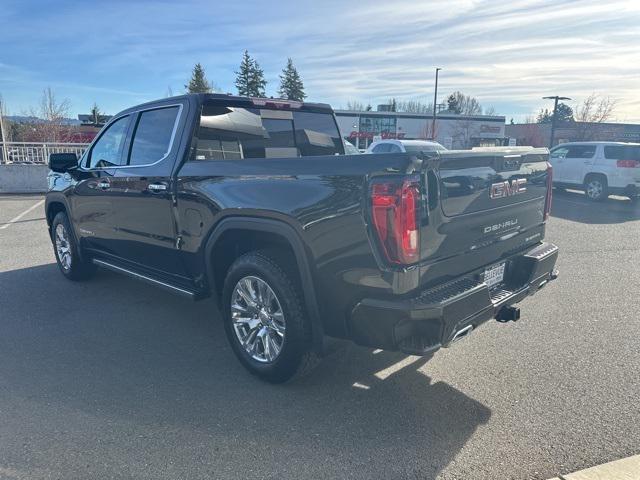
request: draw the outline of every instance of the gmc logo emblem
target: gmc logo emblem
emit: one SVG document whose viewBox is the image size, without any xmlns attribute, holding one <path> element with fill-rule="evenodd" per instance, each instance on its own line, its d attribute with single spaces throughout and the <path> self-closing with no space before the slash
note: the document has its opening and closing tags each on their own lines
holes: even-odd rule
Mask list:
<svg viewBox="0 0 640 480">
<path fill-rule="evenodd" d="M 520 194 L 526 192 L 526 186 L 527 180 L 523 178 L 519 179 L 515 179 L 510 182 L 508 181 L 493 183 L 490 188 L 489 195 L 491 199 L 496 199 L 508 197 Z"/>
</svg>

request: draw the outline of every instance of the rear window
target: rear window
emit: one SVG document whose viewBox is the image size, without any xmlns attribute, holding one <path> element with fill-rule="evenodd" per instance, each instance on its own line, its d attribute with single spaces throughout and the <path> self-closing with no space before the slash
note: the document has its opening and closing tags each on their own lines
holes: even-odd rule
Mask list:
<svg viewBox="0 0 640 480">
<path fill-rule="evenodd" d="M 300 111 L 289 111 L 218 106 L 205 104 L 202 109 L 195 150 L 194 160 L 236 160 L 246 158 L 275 158 L 344 154 L 344 147 L 335 120 L 331 114 Z"/>
<path fill-rule="evenodd" d="M 408 153 L 434 152 L 437 151 L 443 151 L 447 150 L 441 145 L 435 144 L 433 145 L 405 145 L 405 151 Z"/>
<path fill-rule="evenodd" d="M 604 146 L 604 154 L 606 159 L 625 160 L 640 160 L 640 146 L 628 145 L 621 145 L 617 146 Z"/>
</svg>

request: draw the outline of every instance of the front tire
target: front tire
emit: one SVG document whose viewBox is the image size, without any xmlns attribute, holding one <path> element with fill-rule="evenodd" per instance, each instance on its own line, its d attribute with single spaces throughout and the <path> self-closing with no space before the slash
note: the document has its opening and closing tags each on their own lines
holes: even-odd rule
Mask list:
<svg viewBox="0 0 640 480">
<path fill-rule="evenodd" d="M 597 202 L 605 200 L 608 196 L 608 186 L 607 181 L 605 176 L 599 175 L 591 175 L 586 178 L 584 188 L 585 193 L 588 199 Z"/>
<path fill-rule="evenodd" d="M 58 267 L 64 276 L 69 279 L 75 281 L 80 281 L 88 279 L 95 273 L 96 267 L 85 259 L 82 259 L 79 253 L 79 249 L 74 237 L 70 222 L 65 212 L 59 212 L 54 218 L 51 227 L 51 232 L 54 251 Z"/>
<path fill-rule="evenodd" d="M 282 383 L 305 370 L 313 355 L 310 349 L 310 326 L 297 279 L 272 256 L 264 252 L 250 252 L 239 257 L 231 266 L 225 279 L 222 298 L 225 332 L 234 352 L 245 368 L 261 379 L 273 383 Z"/>
</svg>

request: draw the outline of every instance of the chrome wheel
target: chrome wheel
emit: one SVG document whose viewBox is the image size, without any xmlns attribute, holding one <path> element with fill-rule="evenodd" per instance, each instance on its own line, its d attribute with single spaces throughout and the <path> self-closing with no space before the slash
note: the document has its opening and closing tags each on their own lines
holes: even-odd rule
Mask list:
<svg viewBox="0 0 640 480">
<path fill-rule="evenodd" d="M 594 179 L 588 182 L 586 188 L 586 193 L 589 198 L 594 199 L 599 199 L 603 195 L 604 187 L 601 181 Z"/>
<path fill-rule="evenodd" d="M 71 249 L 68 234 L 63 224 L 59 223 L 56 227 L 55 232 L 55 246 L 59 262 L 64 270 L 67 271 L 71 269 L 72 262 Z"/>
<path fill-rule="evenodd" d="M 275 361 L 281 352 L 285 341 L 285 318 L 280 302 L 271 287 L 263 280 L 254 276 L 246 276 L 238 281 L 231 296 L 231 319 L 235 334 L 241 345 L 254 360 L 264 363 L 269 363 Z"/>
</svg>

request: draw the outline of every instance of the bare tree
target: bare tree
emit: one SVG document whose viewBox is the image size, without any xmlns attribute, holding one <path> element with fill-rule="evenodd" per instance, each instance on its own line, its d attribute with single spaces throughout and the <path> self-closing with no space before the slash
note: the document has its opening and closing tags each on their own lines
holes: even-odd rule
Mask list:
<svg viewBox="0 0 640 480">
<path fill-rule="evenodd" d="M 574 117 L 577 124 L 576 132 L 577 140 L 585 141 L 592 140 L 596 140 L 597 133 L 599 130 L 594 124 L 604 123 L 612 119 L 616 107 L 617 101 L 609 97 L 604 97 L 593 93 L 574 108 Z"/>
<path fill-rule="evenodd" d="M 355 100 L 353 101 L 348 101 L 347 104 L 346 108 L 347 110 L 356 111 L 365 111 L 366 109 L 365 105 L 361 102 Z"/>
<path fill-rule="evenodd" d="M 455 121 L 451 129 L 451 135 L 453 142 L 455 148 L 466 149 L 471 148 L 472 138 L 479 136 L 479 129 L 477 125 L 475 125 L 473 121 L 465 119 Z"/>
<path fill-rule="evenodd" d="M 398 101 L 396 104 L 396 108 L 398 112 L 414 113 L 419 114 L 428 114 L 432 113 L 433 109 L 433 103 L 424 103 L 418 100 L 408 100 L 406 101 Z"/>
<path fill-rule="evenodd" d="M 492 116 L 494 116 L 498 115 L 498 113 L 495 108 L 494 106 L 490 106 L 484 110 L 484 115 Z"/>
<path fill-rule="evenodd" d="M 450 112 L 463 115 L 478 115 L 482 113 L 482 107 L 476 98 L 468 95 L 466 95 L 459 91 L 456 91 L 448 97 L 444 103 L 446 103 Z"/>
<path fill-rule="evenodd" d="M 47 87 L 43 92 L 38 109 L 30 109 L 31 116 L 39 118 L 41 121 L 34 125 L 39 141 L 46 142 L 59 142 L 68 140 L 70 132 L 66 120 L 69 115 L 71 105 L 69 99 L 58 100 L 51 87 Z"/>
</svg>

